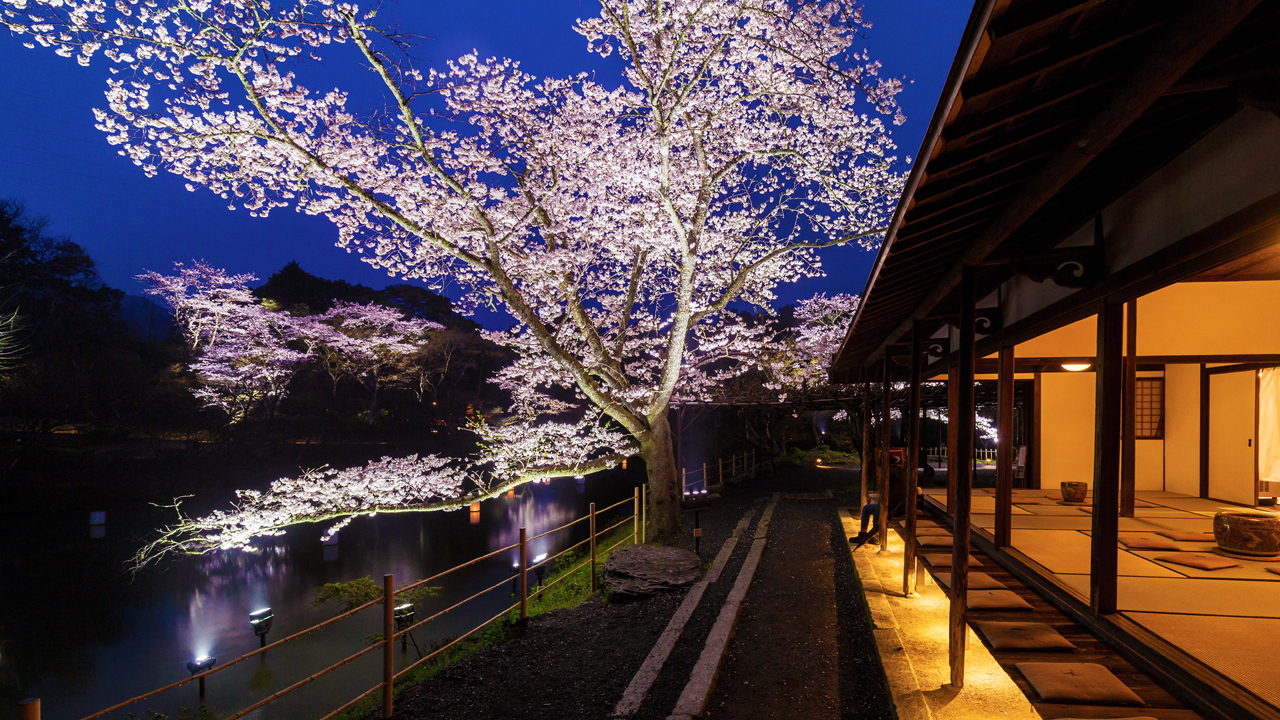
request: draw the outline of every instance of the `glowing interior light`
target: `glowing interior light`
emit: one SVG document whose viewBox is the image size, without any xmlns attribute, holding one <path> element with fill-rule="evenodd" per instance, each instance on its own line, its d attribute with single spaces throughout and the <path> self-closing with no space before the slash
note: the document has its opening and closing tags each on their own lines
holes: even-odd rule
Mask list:
<svg viewBox="0 0 1280 720">
<path fill-rule="evenodd" d="M 1067 371 L 1074 372 L 1078 372 L 1086 370 L 1090 368 L 1090 364 L 1084 363 L 1086 364 L 1062 364 L 1062 368 Z"/>
</svg>

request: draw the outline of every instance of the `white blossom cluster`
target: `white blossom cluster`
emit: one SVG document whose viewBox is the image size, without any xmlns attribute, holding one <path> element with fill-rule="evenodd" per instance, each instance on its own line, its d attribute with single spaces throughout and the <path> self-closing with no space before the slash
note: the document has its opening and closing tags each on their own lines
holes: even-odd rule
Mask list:
<svg viewBox="0 0 1280 720">
<path fill-rule="evenodd" d="M 168 553 L 202 554 L 218 550 L 247 549 L 254 538 L 282 535 L 289 526 L 304 522 L 339 520 L 323 535 L 327 539 L 358 515 L 441 508 L 466 502 L 465 493 L 477 485 L 477 480 L 454 459 L 414 455 L 401 458 L 383 457 L 364 466 L 340 470 L 325 467 L 308 471 L 298 477 L 277 479 L 266 492 L 247 490 L 237 491 L 237 499 L 228 511 L 217 510 L 201 518 L 188 518 L 179 511 L 179 522 L 141 551 L 137 556 L 140 562 L 150 562 Z"/>
</svg>

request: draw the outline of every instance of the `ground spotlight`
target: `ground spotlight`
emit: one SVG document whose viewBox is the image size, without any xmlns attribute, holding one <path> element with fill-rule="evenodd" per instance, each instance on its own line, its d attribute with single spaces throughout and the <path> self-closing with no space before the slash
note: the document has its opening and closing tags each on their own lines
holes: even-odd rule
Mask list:
<svg viewBox="0 0 1280 720">
<path fill-rule="evenodd" d="M 249 623 L 254 632 L 260 639 L 262 648 L 266 646 L 266 638 L 272 627 L 273 619 L 273 614 L 271 608 L 267 607 L 251 612 L 249 616 Z"/>
<path fill-rule="evenodd" d="M 536 567 L 535 570 L 538 580 L 538 587 L 541 588 L 543 584 L 546 568 L 546 566 L 540 564 L 547 559 L 547 553 L 543 553 L 536 556 L 533 561 Z"/>
<path fill-rule="evenodd" d="M 212 656 L 206 655 L 187 662 L 186 667 L 190 674 L 194 676 L 213 668 L 216 663 L 216 658 Z M 198 678 L 199 694 L 199 699 L 202 705 L 205 698 L 205 678 L 202 676 Z"/>
<path fill-rule="evenodd" d="M 411 602 L 393 607 L 395 628 L 398 632 L 409 627 L 413 624 L 415 616 L 415 607 Z M 406 633 L 402 638 L 402 651 L 407 651 L 407 645 L 410 634 Z"/>
</svg>

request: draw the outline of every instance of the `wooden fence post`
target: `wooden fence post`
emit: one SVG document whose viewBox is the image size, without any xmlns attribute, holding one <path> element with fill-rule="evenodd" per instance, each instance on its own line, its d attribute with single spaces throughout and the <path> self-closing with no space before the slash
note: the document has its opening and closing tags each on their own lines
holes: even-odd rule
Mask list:
<svg viewBox="0 0 1280 720">
<path fill-rule="evenodd" d="M 589 508 L 590 518 L 589 522 L 590 528 L 590 550 L 591 564 L 590 568 L 591 576 L 591 587 L 593 593 L 598 589 L 596 569 L 596 538 L 597 534 L 596 525 L 596 507 L 595 503 L 591 503 Z"/>
<path fill-rule="evenodd" d="M 724 480 L 723 471 L 723 459 L 721 456 L 718 460 L 718 484 L 723 485 Z"/>
<path fill-rule="evenodd" d="M 384 635 L 383 670 L 383 718 L 391 718 L 393 713 L 394 650 L 394 579 L 392 574 L 385 574 L 384 579 L 384 611 L 383 615 Z"/>
<path fill-rule="evenodd" d="M 639 543 L 643 544 L 647 535 L 647 485 L 641 485 L 641 497 L 640 508 L 641 514 Z"/>
<path fill-rule="evenodd" d="M 30 698 L 22 700 L 18 703 L 19 715 L 19 720 L 40 720 L 41 714 L 41 706 L 39 698 Z"/>
<path fill-rule="evenodd" d="M 633 532 L 633 544 L 639 544 L 641 535 L 641 504 L 640 487 L 635 487 L 634 492 Z"/>
<path fill-rule="evenodd" d="M 520 620 L 524 621 L 527 617 L 527 557 L 526 528 L 521 527 L 519 531 L 519 558 L 520 588 Z"/>
</svg>

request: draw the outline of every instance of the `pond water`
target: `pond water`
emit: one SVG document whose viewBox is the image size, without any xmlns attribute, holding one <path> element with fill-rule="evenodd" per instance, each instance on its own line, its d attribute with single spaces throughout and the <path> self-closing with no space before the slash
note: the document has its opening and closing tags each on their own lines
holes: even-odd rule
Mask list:
<svg viewBox="0 0 1280 720">
<path fill-rule="evenodd" d="M 156 524 L 156 509 L 143 505 L 107 510 L 104 526 L 92 526 L 87 512 L 25 514 L 5 508 L 0 528 L 0 719 L 16 718 L 16 701 L 39 696 L 44 720 L 74 720 L 188 676 L 186 661 L 212 654 L 220 664 L 259 647 L 247 621 L 249 612 L 269 605 L 275 614 L 270 642 L 337 615 L 338 607 L 306 608 L 319 586 L 325 583 L 394 574 L 397 586 L 431 575 L 517 541 L 520 526 L 532 536 L 585 515 L 591 502 L 603 507 L 629 497 L 644 477 L 633 469 L 595 474 L 583 482 L 568 478 L 524 487 L 512 498 L 504 496 L 482 502 L 478 518 L 466 510 L 359 517 L 340 532 L 337 545 L 321 545 L 319 525 L 293 527 L 286 535 L 261 543 L 257 552 L 226 552 L 169 561 L 131 576 L 126 561 Z M 365 647 L 363 637 L 381 631 L 381 612 L 377 606 L 207 678 L 207 703 L 223 718 Z M 298 720 L 318 718 L 381 681 L 381 652 L 376 651 L 246 717 Z M 441 593 L 416 608 L 420 620 L 510 576 L 515 550 L 453 573 L 440 581 Z M 420 648 L 463 633 L 512 602 L 512 592 L 504 586 L 413 633 Z M 194 682 L 108 715 L 117 719 L 154 710 L 172 716 L 198 703 Z M 587 537 L 586 523 L 530 543 L 530 557 L 563 549 Z M 397 670 L 419 657 L 412 643 L 405 652 L 397 645 Z M 627 503 L 609 517 L 631 514 Z"/>
</svg>

